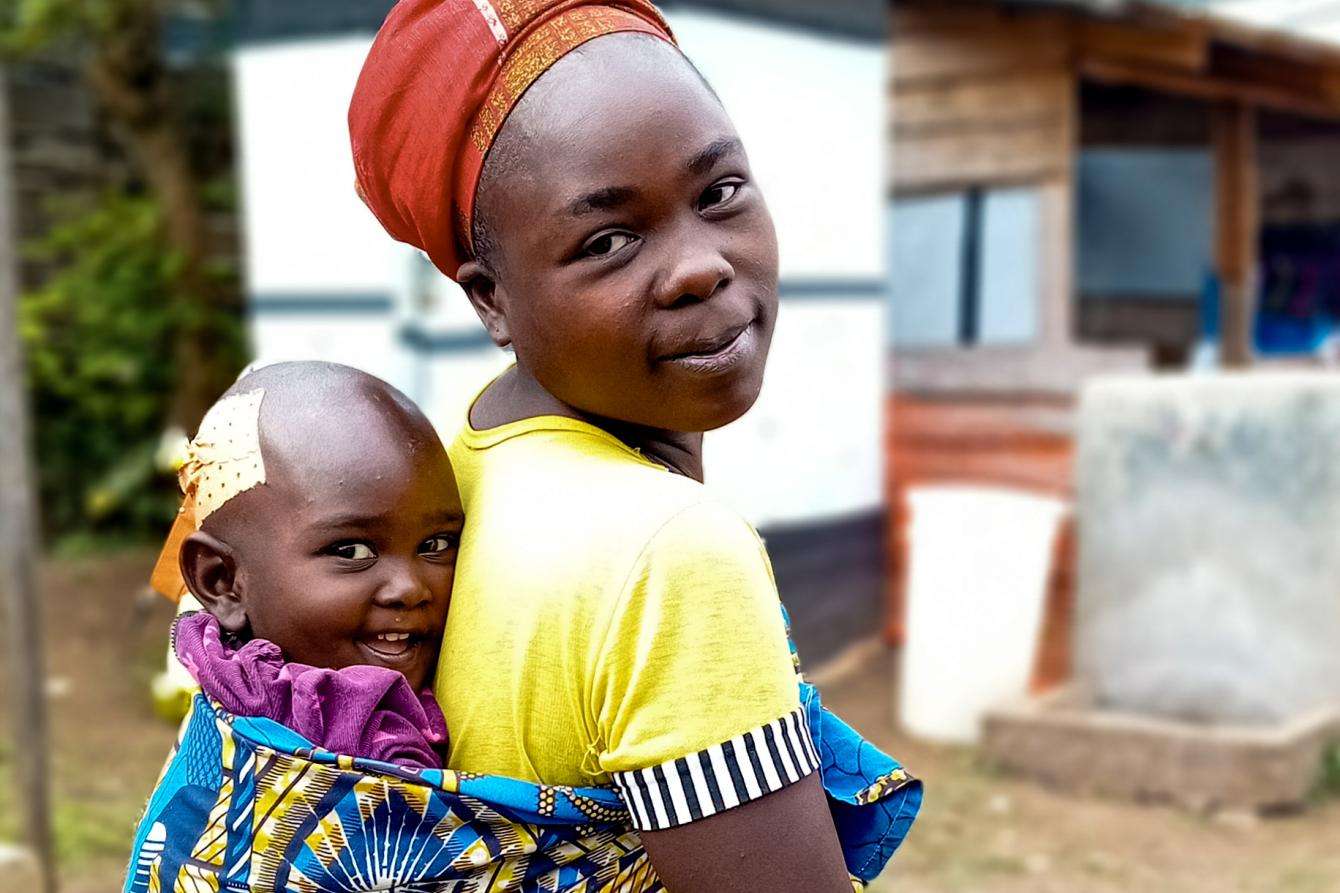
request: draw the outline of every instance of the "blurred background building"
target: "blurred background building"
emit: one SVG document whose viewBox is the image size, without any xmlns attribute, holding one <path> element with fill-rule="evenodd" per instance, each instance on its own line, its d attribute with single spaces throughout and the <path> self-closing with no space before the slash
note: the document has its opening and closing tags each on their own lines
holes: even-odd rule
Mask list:
<svg viewBox="0 0 1340 893">
<path fill-rule="evenodd" d="M 893 4 L 890 165 L 892 447 L 896 508 L 908 486 L 946 480 L 1003 483 L 1045 493 L 1069 495 L 1074 399 L 1084 381 L 1104 373 L 1195 368 L 1329 365 L 1337 310 L 1340 176 L 1334 163 L 1340 144 L 1340 48 L 1320 38 L 1334 31 L 1336 10 L 1326 3 L 1204 2 L 906 2 Z M 1064 678 L 1074 542 L 1067 530 L 1057 550 L 1039 684 Z M 888 635 L 899 640 L 903 609 L 896 581 L 905 564 L 905 546 L 898 545 Z"/>
</svg>

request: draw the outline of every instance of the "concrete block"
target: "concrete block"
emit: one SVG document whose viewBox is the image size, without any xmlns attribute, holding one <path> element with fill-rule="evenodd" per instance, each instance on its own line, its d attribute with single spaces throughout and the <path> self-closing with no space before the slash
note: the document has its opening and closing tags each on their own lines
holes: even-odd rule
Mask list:
<svg viewBox="0 0 1340 893">
<path fill-rule="evenodd" d="M 987 760 L 1000 768 L 1030 777 L 1058 790 L 1147 802 L 1167 802 L 1198 812 L 1221 812 L 1228 815 L 1296 810 L 1302 808 L 1320 780 L 1325 750 L 1340 738 L 1340 710 L 1321 709 L 1275 727 L 1218 725 L 1212 726 L 1096 709 L 1090 693 L 1079 687 L 1070 687 L 992 712 L 984 719 L 983 747 Z"/>
<path fill-rule="evenodd" d="M 1340 375 L 1301 372 L 1122 378 L 1094 382 L 1083 393 L 1078 415 L 1077 486 L 1079 565 L 1075 639 L 1076 674 L 1101 709 L 1207 724 L 1281 726 L 1340 702 Z"/>
</svg>

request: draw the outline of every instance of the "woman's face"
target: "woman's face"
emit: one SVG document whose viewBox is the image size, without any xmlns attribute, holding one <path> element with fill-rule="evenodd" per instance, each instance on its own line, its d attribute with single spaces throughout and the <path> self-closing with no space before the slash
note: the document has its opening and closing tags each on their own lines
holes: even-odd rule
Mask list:
<svg viewBox="0 0 1340 893">
<path fill-rule="evenodd" d="M 751 408 L 760 390 L 777 311 L 778 256 L 774 226 L 734 126 L 717 99 L 673 46 L 638 35 L 612 35 L 594 40 L 556 64 L 528 91 L 499 138 L 522 142 L 516 166 L 479 195 L 499 247 L 495 296 L 506 334 L 520 363 L 554 396 L 582 412 L 602 418 L 673 431 L 696 432 L 724 426 Z"/>
</svg>

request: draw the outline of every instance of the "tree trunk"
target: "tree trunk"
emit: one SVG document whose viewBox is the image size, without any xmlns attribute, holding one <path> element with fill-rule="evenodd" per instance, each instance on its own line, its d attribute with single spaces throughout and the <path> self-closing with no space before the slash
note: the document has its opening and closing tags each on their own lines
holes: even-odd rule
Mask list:
<svg viewBox="0 0 1340 893">
<path fill-rule="evenodd" d="M 26 375 L 16 321 L 18 278 L 13 217 L 7 77 L 0 69 L 0 598 L 3 602 L 13 709 L 14 754 L 23 836 L 31 845 L 38 860 L 40 891 L 54 893 L 56 883 L 49 796 L 49 750 L 41 613 L 34 566 L 37 549 L 37 526 L 25 388 Z"/>
<path fill-rule="evenodd" d="M 204 412 L 232 380 L 235 370 L 229 366 L 226 352 L 220 351 L 212 318 L 235 310 L 236 295 L 210 279 L 206 269 L 211 247 L 200 179 L 192 164 L 188 139 L 173 111 L 161 37 L 162 11 L 155 2 L 130 1 L 121 5 L 119 21 L 103 35 L 90 62 L 89 79 L 103 105 L 119 127 L 153 194 L 160 202 L 167 239 L 180 264 L 174 285 L 177 379 L 170 420 L 187 432 L 193 432 Z"/>
</svg>

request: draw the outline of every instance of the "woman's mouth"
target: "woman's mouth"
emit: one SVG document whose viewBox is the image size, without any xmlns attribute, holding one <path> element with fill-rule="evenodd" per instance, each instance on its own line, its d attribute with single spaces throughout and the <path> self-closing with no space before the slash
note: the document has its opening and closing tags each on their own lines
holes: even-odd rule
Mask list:
<svg viewBox="0 0 1340 893">
<path fill-rule="evenodd" d="M 697 374 L 718 374 L 734 367 L 748 355 L 753 344 L 755 327 L 752 321 L 739 328 L 728 331 L 718 338 L 694 344 L 676 353 L 663 356 L 660 360 Z"/>
</svg>

